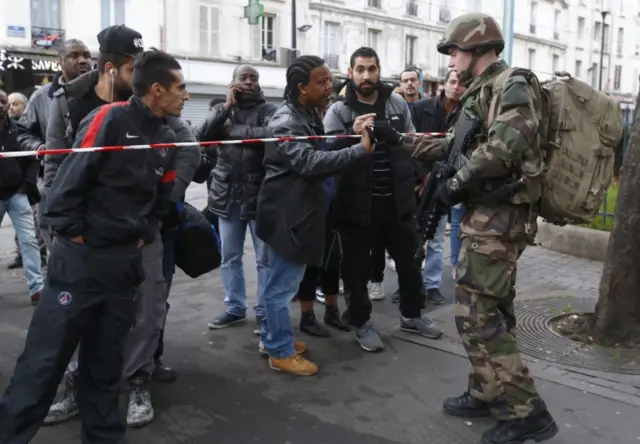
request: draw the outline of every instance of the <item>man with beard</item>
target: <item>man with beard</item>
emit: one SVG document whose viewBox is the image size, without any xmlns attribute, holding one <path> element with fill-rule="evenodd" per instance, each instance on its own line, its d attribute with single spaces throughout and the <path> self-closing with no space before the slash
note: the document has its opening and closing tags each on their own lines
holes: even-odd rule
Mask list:
<svg viewBox="0 0 640 444">
<path fill-rule="evenodd" d="M 54 96 L 46 140 L 46 149 L 58 149 L 71 147 L 80 123 L 90 112 L 97 108 L 115 101 L 125 101 L 131 96 L 134 56 L 142 51 L 142 37 L 140 33 L 124 26 L 114 26 L 103 29 L 97 36 L 99 44 L 98 68 L 83 75 L 59 89 Z M 77 356 L 73 355 L 66 374 L 63 398 L 58 403 L 54 404 L 44 422 L 45 425 L 56 424 L 70 419 L 79 413 L 76 387 L 77 371 Z M 45 155 L 44 186 L 48 192 L 66 155 Z M 40 226 L 48 226 L 44 217 Z"/>
<path fill-rule="evenodd" d="M 400 74 L 400 85 L 395 91 L 405 99 L 411 113 L 412 122 L 417 131 L 423 131 L 417 126 L 415 109 L 417 104 L 421 97 L 419 92 L 420 82 L 418 70 L 413 69 L 407 69 Z M 370 298 L 373 300 L 380 300 L 384 299 L 385 295 L 382 284 L 384 277 L 384 270 L 386 266 L 385 257 L 385 249 L 381 239 L 373 239 L 373 244 L 371 252 L 372 269 L 371 274 L 371 285 Z M 427 172 L 424 165 L 422 165 L 418 162 L 414 162 L 417 170 L 416 182 L 420 185 L 421 179 Z M 391 262 L 391 266 L 395 269 L 395 264 Z"/>
<path fill-rule="evenodd" d="M 356 337 L 363 350 L 371 352 L 383 350 L 383 344 L 370 319 L 372 308 L 367 289 L 371 267 L 370 252 L 374 239 L 381 239 L 396 264 L 402 299 L 400 304 L 401 318 L 401 329 L 435 339 L 442 335 L 442 330 L 427 318 L 421 316 L 424 300 L 419 265 L 413 258 L 418 246 L 418 238 L 415 219 L 416 203 L 414 192 L 416 172 L 410 156 L 394 144 L 386 142 L 377 144 L 371 161 L 338 176 L 336 182 L 336 191 L 331 210 L 342 241 L 344 282 L 351 292 L 346 318 L 356 329 Z M 392 128 L 402 133 L 414 131 L 408 107 L 402 98 L 380 82 L 380 65 L 378 55 L 373 49 L 364 47 L 355 51 L 351 56 L 348 83 L 344 99 L 333 104 L 323 120 L 327 134 L 348 134 L 358 116 L 375 114 L 374 134 L 380 140 L 389 140 L 383 136 Z"/>
<path fill-rule="evenodd" d="M 249 144 L 227 145 L 212 148 L 217 152 L 215 167 L 212 172 L 209 199 L 209 211 L 218 216 L 222 250 L 221 276 L 225 291 L 225 311 L 209 323 L 209 329 L 220 329 L 243 322 L 246 318 L 247 302 L 242 260 L 245 235 L 248 227 L 251 234 L 255 250 L 258 278 L 258 303 L 262 299 L 268 271 L 264 243 L 256 237 L 254 222 L 256 215 L 257 197 L 265 174 L 263 165 L 264 143 L 247 143 Z M 211 141 L 225 139 L 252 139 L 269 137 L 268 123 L 276 107 L 266 102 L 259 84 L 259 74 L 255 68 L 249 65 L 240 65 L 233 71 L 233 78 L 225 102 L 215 106 L 207 119 L 195 132 L 199 141 Z M 263 315 L 256 308 L 257 325 Z"/>
<path fill-rule="evenodd" d="M 18 141 L 24 150 L 36 151 L 44 148 L 49 118 L 50 107 L 53 101 L 54 93 L 58 91 L 62 86 L 67 84 L 91 69 L 90 65 L 91 55 L 86 45 L 81 40 L 71 39 L 65 42 L 59 54 L 59 61 L 62 71 L 56 75 L 52 82 L 40 88 L 33 93 L 28 103 L 25 111 L 18 123 Z M 47 227 L 41 226 L 39 230 L 45 246 L 40 249 L 43 266 L 46 262 L 47 248 L 51 249 L 51 235 Z M 42 199 L 41 203 L 38 208 L 43 205 L 46 198 L 46 190 L 41 180 L 44 170 L 40 167 L 38 183 Z M 18 268 L 22 266 L 22 258 L 19 249 L 15 258 L 8 268 Z"/>
<path fill-rule="evenodd" d="M 172 208 L 171 195 L 176 173 L 174 169 L 174 150 L 129 150 L 118 152 L 89 152 L 70 155 L 61 165 L 52 185 L 45 212 L 55 234 L 50 273 L 43 291 L 43 296 L 30 325 L 24 350 L 18 361 L 13 377 L 0 402 L 0 443 L 28 443 L 37 432 L 55 395 L 56 387 L 75 348 L 80 342 L 79 391 L 82 419 L 81 442 L 86 443 L 120 443 L 124 441 L 125 427 L 119 412 L 119 402 L 125 338 L 134 321 L 136 288 L 144 279 L 142 246 L 154 243 L 160 236 L 158 226 Z M 127 102 L 118 102 L 94 110 L 80 123 L 74 143 L 75 148 L 136 144 L 175 143 L 175 133 L 166 123 L 165 116 L 180 116 L 188 95 L 180 65 L 171 55 L 156 51 L 149 51 L 136 58 L 133 82 L 135 95 Z"/>
</svg>

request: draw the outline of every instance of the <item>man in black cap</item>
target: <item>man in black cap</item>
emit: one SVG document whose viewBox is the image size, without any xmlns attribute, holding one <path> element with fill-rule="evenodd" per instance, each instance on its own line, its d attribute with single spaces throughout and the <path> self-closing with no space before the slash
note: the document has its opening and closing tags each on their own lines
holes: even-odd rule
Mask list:
<svg viewBox="0 0 640 444">
<path fill-rule="evenodd" d="M 81 120 L 96 108 L 113 102 L 126 101 L 132 94 L 132 79 L 135 56 L 143 51 L 143 41 L 140 33 L 123 25 L 118 25 L 103 29 L 97 36 L 99 47 L 97 70 L 93 70 L 64 85 L 54 93 L 54 100 L 51 106 L 46 136 L 46 150 L 59 149 L 71 147 Z M 76 416 L 79 412 L 76 394 L 77 356 L 75 354 L 68 366 L 65 381 L 64 394 L 61 401 L 53 405 L 49 414 L 44 421 L 45 425 L 57 424 Z M 48 194 L 59 167 L 66 155 L 45 155 L 43 184 L 45 189 L 43 201 Z M 44 216 L 40 222 L 40 227 L 50 227 L 48 222 Z M 46 206 L 46 202 L 42 202 L 42 207 Z"/>
<path fill-rule="evenodd" d="M 134 323 L 137 289 L 144 279 L 143 248 L 160 240 L 159 228 L 171 210 L 173 185 L 176 177 L 175 164 L 176 150 L 155 149 L 106 152 L 74 153 L 62 162 L 52 184 L 45 212 L 55 237 L 51 254 L 49 275 L 29 328 L 24 351 L 18 360 L 14 374 L 0 402 L 0 444 L 28 443 L 37 432 L 55 395 L 57 385 L 76 346 L 80 344 L 78 375 L 77 379 L 83 443 L 123 444 L 126 427 L 118 408 L 126 337 Z M 170 55 L 160 51 L 147 51 L 136 58 L 133 79 L 134 96 L 127 102 L 114 103 L 94 110 L 79 124 L 73 146 L 77 148 L 140 144 L 176 143 L 176 134 L 167 121 L 167 117 L 179 117 L 188 97 L 180 64 Z"/>
</svg>

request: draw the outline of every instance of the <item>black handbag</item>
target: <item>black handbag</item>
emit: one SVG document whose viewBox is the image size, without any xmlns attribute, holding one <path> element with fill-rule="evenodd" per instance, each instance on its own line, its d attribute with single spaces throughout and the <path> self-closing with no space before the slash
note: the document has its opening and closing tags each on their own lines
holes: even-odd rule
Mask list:
<svg viewBox="0 0 640 444">
<path fill-rule="evenodd" d="M 218 268 L 221 263 L 221 241 L 217 230 L 202 213 L 190 204 L 179 202 L 177 208 L 180 219 L 175 246 L 175 264 L 191 278 L 196 278 Z"/>
</svg>

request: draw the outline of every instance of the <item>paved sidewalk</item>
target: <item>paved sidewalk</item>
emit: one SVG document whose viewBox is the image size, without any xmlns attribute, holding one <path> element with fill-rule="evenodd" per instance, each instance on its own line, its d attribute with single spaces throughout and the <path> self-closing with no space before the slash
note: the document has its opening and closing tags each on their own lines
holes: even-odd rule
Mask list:
<svg viewBox="0 0 640 444">
<path fill-rule="evenodd" d="M 321 366 L 319 376 L 310 378 L 295 378 L 273 372 L 257 352 L 257 339 L 251 332 L 253 313 L 245 325 L 218 331 L 208 331 L 206 323 L 223 309 L 223 292 L 218 271 L 193 281 L 180 272 L 173 287 L 166 337 L 166 362 L 179 372 L 178 382 L 168 385 L 155 384 L 152 388 L 156 419 L 149 427 L 128 432 L 131 442 L 138 444 L 249 444 L 474 444 L 491 422 L 486 420 L 466 421 L 444 415 L 440 407 L 443 400 L 464 390 L 468 365 L 466 357 L 460 356 L 455 331 L 451 331 L 452 284 L 448 267 L 442 289 L 448 304 L 441 307 L 429 307 L 430 315 L 445 326 L 448 337 L 439 341 L 419 341 L 398 331 L 398 307 L 387 300 L 374 305 L 374 320 L 383 333 L 386 350 L 379 354 L 366 354 L 358 348 L 352 333 L 334 333 L 330 339 L 317 339 L 298 334 L 298 338 L 308 341 L 311 358 Z M 548 444 L 628 444 L 640 442 L 639 406 L 633 403 L 640 398 L 629 393 L 627 399 L 616 399 L 611 393 L 635 386 L 637 377 L 621 375 L 618 383 L 586 370 L 581 380 L 571 371 L 571 382 L 564 377 L 569 370 L 529 360 L 539 389 L 557 420 L 562 432 Z M 521 300 L 536 300 L 553 295 L 575 294 L 593 298 L 599 281 L 600 264 L 576 259 L 534 247 L 527 250 L 520 264 L 518 288 Z M 27 327 L 33 310 L 26 298 L 23 274 L 5 271 L 12 254 L 12 230 L 0 228 L 0 391 L 6 386 L 24 342 Z M 79 420 L 40 430 L 33 444 L 79 443 Z M 250 307 L 255 300 L 255 260 L 248 241 L 244 261 Z M 198 208 L 204 205 L 204 191 L 190 189 L 191 200 Z M 396 275 L 388 269 L 385 284 L 388 294 L 396 288 Z M 292 304 L 294 323 L 300 318 L 297 304 Z"/>
</svg>

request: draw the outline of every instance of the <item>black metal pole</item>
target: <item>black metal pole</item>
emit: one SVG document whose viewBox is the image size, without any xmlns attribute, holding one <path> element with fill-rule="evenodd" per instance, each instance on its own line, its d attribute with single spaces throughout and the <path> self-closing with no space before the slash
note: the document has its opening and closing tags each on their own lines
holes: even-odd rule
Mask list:
<svg viewBox="0 0 640 444">
<path fill-rule="evenodd" d="M 292 1 L 291 5 L 292 21 L 291 33 L 292 50 L 296 52 L 297 46 L 297 23 L 296 4 L 296 0 L 290 0 Z"/>
<path fill-rule="evenodd" d="M 602 19 L 601 41 L 600 62 L 599 86 L 599 90 L 602 91 L 603 77 L 603 67 L 604 55 L 605 47 L 604 49 L 605 37 L 605 21 L 608 11 L 601 11 Z"/>
</svg>

